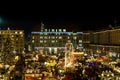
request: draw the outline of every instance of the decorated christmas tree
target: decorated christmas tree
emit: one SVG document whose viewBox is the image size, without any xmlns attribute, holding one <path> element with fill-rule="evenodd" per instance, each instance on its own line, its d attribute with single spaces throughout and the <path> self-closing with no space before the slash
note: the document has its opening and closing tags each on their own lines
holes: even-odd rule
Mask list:
<svg viewBox="0 0 120 80">
<path fill-rule="evenodd" d="M 7 33 L 4 38 L 4 41 L 2 47 L 3 45 L 2 53 L 2 57 L 1 55 L 2 61 L 2 63 L 3 61 L 5 65 L 8 64 L 9 65 L 13 65 L 15 61 L 15 59 L 14 61 L 15 55 L 12 53 L 13 47 L 11 39 L 10 30 L 8 29 Z"/>
</svg>

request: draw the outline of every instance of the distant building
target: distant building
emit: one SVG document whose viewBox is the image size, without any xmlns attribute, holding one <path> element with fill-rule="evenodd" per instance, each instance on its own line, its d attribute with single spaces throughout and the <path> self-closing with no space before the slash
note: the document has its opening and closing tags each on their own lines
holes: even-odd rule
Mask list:
<svg viewBox="0 0 120 80">
<path fill-rule="evenodd" d="M 50 53 L 56 53 L 60 51 L 63 51 L 66 43 L 73 43 L 74 47 L 77 48 L 83 48 L 82 42 L 83 44 L 82 38 L 83 32 L 74 32 L 70 31 L 72 32 L 66 30 L 65 28 L 63 29 L 64 28 L 60 29 L 61 28 L 57 29 L 59 28 L 55 29 L 51 29 L 51 28 L 49 29 L 45 28 L 45 30 L 42 26 L 43 30 L 42 28 L 41 31 L 37 31 L 37 32 L 35 31 L 31 32 L 32 37 L 32 41 L 31 39 L 32 43 L 33 49 L 46 49 L 44 50 Z"/>
<path fill-rule="evenodd" d="M 120 44 L 120 29 L 114 29 L 112 30 L 107 30 L 95 32 L 93 32 L 89 35 L 91 36 L 90 42 L 90 44 L 91 42 L 90 47 L 94 49 L 94 50 L 99 49 L 105 48 L 106 52 L 107 51 L 111 50 L 116 52 L 120 52 L 120 46 L 119 48 Z"/>
<path fill-rule="evenodd" d="M 5 46 L 5 44 L 6 42 L 10 44 L 10 48 L 14 51 L 13 52 L 17 51 L 15 52 L 21 53 L 24 49 L 24 31 L 22 30 L 10 30 L 8 27 L 8 30 L 0 30 L 0 51 L 4 51 L 3 50 Z M 6 43 L 6 45 L 7 45 L 7 44 Z"/>
<path fill-rule="evenodd" d="M 82 38 L 83 42 L 83 47 L 89 49 L 90 53 L 92 51 L 94 53 L 103 53 L 100 55 L 104 54 L 105 55 L 111 53 L 112 53 L 112 55 L 120 58 L 120 28 L 116 28 L 116 29 L 105 30 L 99 31 L 83 32 L 83 40 Z"/>
</svg>

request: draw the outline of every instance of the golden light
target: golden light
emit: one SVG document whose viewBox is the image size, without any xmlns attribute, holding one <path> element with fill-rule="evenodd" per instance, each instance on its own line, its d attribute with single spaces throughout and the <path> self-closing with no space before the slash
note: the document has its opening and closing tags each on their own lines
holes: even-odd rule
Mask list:
<svg viewBox="0 0 120 80">
<path fill-rule="evenodd" d="M 5 67 L 6 69 L 10 67 L 10 65 L 5 65 Z"/>
<path fill-rule="evenodd" d="M 15 60 L 18 60 L 19 58 L 19 56 L 15 56 Z"/>
<path fill-rule="evenodd" d="M 19 33 L 22 34 L 22 32 Z"/>
<path fill-rule="evenodd" d="M 3 64 L 0 64 L 0 68 L 3 68 Z"/>
<path fill-rule="evenodd" d="M 19 33 L 17 32 L 16 30 L 15 34 Z"/>
</svg>

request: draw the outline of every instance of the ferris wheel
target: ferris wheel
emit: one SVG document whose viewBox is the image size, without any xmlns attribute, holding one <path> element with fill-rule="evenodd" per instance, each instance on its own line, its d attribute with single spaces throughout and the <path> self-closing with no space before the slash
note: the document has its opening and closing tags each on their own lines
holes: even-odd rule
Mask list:
<svg viewBox="0 0 120 80">
<path fill-rule="evenodd" d="M 74 50 L 73 44 L 71 43 L 66 43 L 65 48 L 65 52 L 73 52 Z"/>
<path fill-rule="evenodd" d="M 72 54 L 74 50 L 73 44 L 71 43 L 66 43 L 65 48 L 65 71 L 69 65 L 69 68 L 71 66 L 73 62 L 71 58 Z"/>
</svg>

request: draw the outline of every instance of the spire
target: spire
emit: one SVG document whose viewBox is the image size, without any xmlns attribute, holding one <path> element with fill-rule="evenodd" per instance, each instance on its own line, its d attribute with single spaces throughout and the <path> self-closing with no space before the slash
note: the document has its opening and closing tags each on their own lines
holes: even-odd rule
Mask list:
<svg viewBox="0 0 120 80">
<path fill-rule="evenodd" d="M 44 25 L 42 21 L 41 23 L 41 31 L 45 30 L 44 29 Z"/>
</svg>

